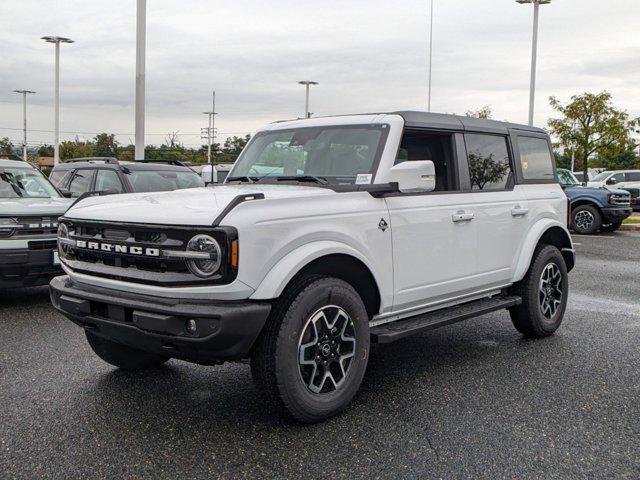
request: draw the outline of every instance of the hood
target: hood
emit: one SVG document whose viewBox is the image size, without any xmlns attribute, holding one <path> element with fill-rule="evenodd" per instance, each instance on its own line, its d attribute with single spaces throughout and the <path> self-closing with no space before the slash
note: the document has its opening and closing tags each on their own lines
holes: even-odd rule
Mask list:
<svg viewBox="0 0 640 480">
<path fill-rule="evenodd" d="M 63 215 L 74 200 L 61 197 L 59 198 L 22 198 L 0 199 L 0 215 L 22 216 L 41 215 L 46 216 Z"/>
<path fill-rule="evenodd" d="M 66 217 L 74 219 L 97 220 L 130 223 L 140 223 L 174 225 L 211 225 L 218 215 L 238 195 L 257 193 L 263 193 L 267 199 L 301 198 L 324 195 L 335 195 L 335 191 L 325 188 L 295 185 L 268 185 L 241 184 L 237 185 L 220 185 L 203 188 L 186 189 L 167 192 L 121 194 L 86 198 L 67 211 Z"/>
<path fill-rule="evenodd" d="M 620 195 L 629 194 L 629 192 L 625 190 L 616 189 L 608 188 L 601 186 L 594 186 L 586 185 L 588 186 L 578 185 L 574 185 L 565 187 L 565 191 L 573 191 L 577 193 L 592 193 L 609 195 L 610 194 L 616 194 Z"/>
<path fill-rule="evenodd" d="M 596 188 L 605 186 L 605 182 L 603 181 L 588 181 L 587 183 L 587 187 L 591 187 Z"/>
</svg>

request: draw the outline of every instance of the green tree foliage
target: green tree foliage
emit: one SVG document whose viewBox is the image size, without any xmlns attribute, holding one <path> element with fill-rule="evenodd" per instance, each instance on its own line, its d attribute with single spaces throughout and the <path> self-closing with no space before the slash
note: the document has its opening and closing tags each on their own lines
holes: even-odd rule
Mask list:
<svg viewBox="0 0 640 480">
<path fill-rule="evenodd" d="M 475 110 L 468 110 L 465 112 L 465 116 L 478 118 L 481 119 L 492 119 L 492 109 L 490 105 L 485 106 Z"/>
<path fill-rule="evenodd" d="M 640 168 L 640 160 L 634 149 L 624 150 L 608 152 L 606 151 L 600 155 L 598 159 L 601 167 L 602 167 L 608 170 L 616 170 L 635 169 Z"/>
<path fill-rule="evenodd" d="M 493 153 L 487 156 L 483 156 L 476 153 L 469 153 L 468 157 L 469 163 L 469 172 L 472 188 L 475 184 L 481 191 L 488 184 L 499 182 L 509 170 L 510 166 L 508 160 L 504 161 L 496 161 L 493 157 Z"/>
<path fill-rule="evenodd" d="M 552 118 L 548 122 L 552 134 L 557 140 L 556 147 L 561 147 L 563 151 L 568 152 L 575 148 L 576 168 L 580 168 L 584 171 L 586 179 L 590 157 L 602 155 L 609 155 L 615 158 L 619 153 L 631 150 L 634 143 L 631 135 L 636 122 L 629 119 L 626 111 L 615 108 L 612 103 L 611 94 L 605 91 L 597 94 L 587 93 L 572 96 L 569 104 L 562 104 L 556 97 L 549 97 L 550 104 L 554 110 L 561 114 L 561 118 Z"/>
<path fill-rule="evenodd" d="M 45 145 L 47 144 L 40 146 L 38 150 L 38 156 L 45 157 L 53 157 L 54 155 L 54 149 L 53 145 Z"/>
<path fill-rule="evenodd" d="M 8 155 L 16 153 L 15 152 L 14 145 L 8 137 L 3 137 L 5 138 L 0 139 L 0 154 L 4 155 Z"/>
<path fill-rule="evenodd" d="M 106 157 L 113 157 L 117 156 L 118 143 L 115 139 L 115 134 L 100 133 L 94 137 L 93 156 Z"/>
</svg>

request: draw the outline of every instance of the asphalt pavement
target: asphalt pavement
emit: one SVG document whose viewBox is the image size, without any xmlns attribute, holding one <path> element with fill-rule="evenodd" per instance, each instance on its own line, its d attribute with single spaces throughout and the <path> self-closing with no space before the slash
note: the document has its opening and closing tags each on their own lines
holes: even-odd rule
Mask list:
<svg viewBox="0 0 640 480">
<path fill-rule="evenodd" d="M 247 364 L 204 367 L 173 360 L 153 373 L 123 373 L 102 362 L 90 351 L 82 331 L 51 309 L 46 288 L 0 291 L 0 478 L 415 478 L 599 478 L 640 479 L 640 231 L 593 237 L 576 235 L 577 266 L 570 275 L 571 296 L 565 321 L 555 336 L 542 340 L 524 340 L 511 325 L 507 312 L 499 312 L 374 349 L 362 389 L 347 412 L 322 424 L 309 426 L 290 423 L 266 409 L 252 384 Z"/>
</svg>

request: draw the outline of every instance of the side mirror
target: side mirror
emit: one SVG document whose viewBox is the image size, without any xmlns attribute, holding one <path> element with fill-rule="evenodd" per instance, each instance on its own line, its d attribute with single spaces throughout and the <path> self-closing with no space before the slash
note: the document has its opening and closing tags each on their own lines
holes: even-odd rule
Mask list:
<svg viewBox="0 0 640 480">
<path fill-rule="evenodd" d="M 433 162 L 429 160 L 421 161 L 406 161 L 396 165 L 391 168 L 389 178 L 389 182 L 397 182 L 401 192 L 429 192 L 434 190 L 436 185 L 435 174 L 435 167 Z"/>
<path fill-rule="evenodd" d="M 614 177 L 610 177 L 612 178 L 607 179 L 606 184 L 609 185 L 613 185 L 617 183 L 616 179 Z"/>
<path fill-rule="evenodd" d="M 72 197 L 72 193 L 69 190 L 65 189 L 58 189 L 60 194 L 65 198 L 70 198 Z"/>
</svg>

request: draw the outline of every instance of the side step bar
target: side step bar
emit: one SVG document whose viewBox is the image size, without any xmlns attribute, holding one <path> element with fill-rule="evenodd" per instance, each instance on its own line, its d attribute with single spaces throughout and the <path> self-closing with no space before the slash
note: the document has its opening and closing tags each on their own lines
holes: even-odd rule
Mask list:
<svg viewBox="0 0 640 480">
<path fill-rule="evenodd" d="M 423 331 L 431 330 L 499 310 L 519 305 L 522 301 L 521 297 L 513 296 L 499 295 L 491 298 L 487 298 L 431 312 L 401 320 L 373 327 L 370 332 L 372 343 L 389 343 Z"/>
</svg>

